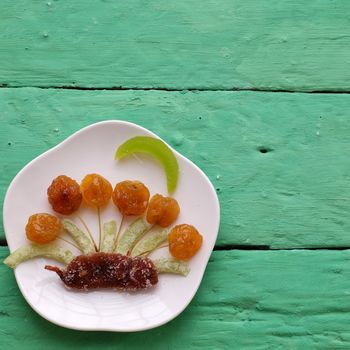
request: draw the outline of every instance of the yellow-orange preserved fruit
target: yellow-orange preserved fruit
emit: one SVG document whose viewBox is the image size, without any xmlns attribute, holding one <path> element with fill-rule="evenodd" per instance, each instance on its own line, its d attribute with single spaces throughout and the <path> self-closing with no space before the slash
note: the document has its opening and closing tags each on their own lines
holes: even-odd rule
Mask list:
<svg viewBox="0 0 350 350">
<path fill-rule="evenodd" d="M 177 218 L 180 212 L 180 208 L 177 201 L 173 198 L 169 197 L 165 197 L 159 194 L 155 194 L 151 199 L 148 206 L 146 218 L 150 224 L 156 224 L 162 227 L 167 227 L 174 222 Z"/>
<path fill-rule="evenodd" d="M 112 195 L 112 199 L 114 203 L 118 208 L 122 215 L 142 215 L 145 211 L 147 207 L 149 199 L 150 194 L 148 189 L 142 182 L 138 181 L 133 181 L 127 180 L 122 182 L 121 182 L 116 185 Z"/>
<path fill-rule="evenodd" d="M 202 237 L 195 227 L 185 224 L 174 226 L 168 237 L 169 245 L 169 250 L 172 256 L 178 259 L 187 260 L 194 256 L 200 248 L 202 244 Z"/>
<path fill-rule="evenodd" d="M 50 214 L 44 213 L 39 213 L 30 216 L 27 224 L 25 229 L 27 238 L 33 242 L 40 244 L 45 244 L 51 242 L 57 238 L 60 233 L 62 227 L 60 220 L 56 217 Z"/>
<path fill-rule="evenodd" d="M 81 183 L 80 189 L 82 193 L 83 199 L 86 203 L 93 206 L 100 207 L 106 205 L 109 201 L 111 197 L 113 191 L 112 186 L 109 181 L 100 175 L 96 174 L 89 174 L 84 177 Z"/>
</svg>

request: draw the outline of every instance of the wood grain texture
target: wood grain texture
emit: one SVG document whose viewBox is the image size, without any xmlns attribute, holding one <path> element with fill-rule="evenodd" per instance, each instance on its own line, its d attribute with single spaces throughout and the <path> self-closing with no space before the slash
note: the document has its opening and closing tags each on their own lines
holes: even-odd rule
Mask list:
<svg viewBox="0 0 350 350">
<path fill-rule="evenodd" d="M 265 93 L 253 92 L 190 92 L 186 93 L 149 91 L 83 91 L 19 88 L 15 89 L 0 89 L 1 126 L 0 131 L 1 148 L 0 197 L 4 197 L 5 191 L 14 175 L 33 158 L 63 140 L 73 132 L 91 123 L 107 119 L 120 119 L 138 123 L 158 134 L 205 171 L 217 189 L 221 205 L 221 227 L 217 244 L 270 245 L 274 248 L 350 246 L 350 219 L 349 215 L 350 193 L 350 118 L 350 95 Z"/>
<path fill-rule="evenodd" d="M 185 89 L 252 89 L 327 90 L 349 91 L 350 87 L 350 72 L 348 68 L 350 52 L 350 23 L 348 19 L 350 4 L 349 0 L 318 0 L 314 1 L 296 0 L 242 0 L 179 1 L 170 3 L 159 0 L 145 1 L 141 0 L 117 1 L 100 0 L 87 3 L 83 0 L 69 1 L 24 1 L 1 0 L 0 8 L 0 83 L 12 86 L 60 86 L 156 88 Z"/>
<path fill-rule="evenodd" d="M 350 251 L 304 251 L 238 251 L 214 252 L 199 291 L 189 307 L 177 318 L 168 324 L 150 331 L 129 334 L 85 332 L 67 330 L 51 324 L 32 311 L 21 296 L 14 279 L 13 272 L 0 263 L 1 286 L 0 295 L 0 325 L 1 349 L 22 349 L 24 344 L 27 350 L 41 349 L 44 344 L 46 349 L 113 349 L 118 348 L 139 349 L 141 344 L 151 344 L 152 349 L 284 349 L 350 349 L 350 334 L 348 325 L 350 321 L 350 300 L 348 296 L 350 288 Z M 0 247 L 0 260 L 6 256 L 8 248 Z"/>
</svg>

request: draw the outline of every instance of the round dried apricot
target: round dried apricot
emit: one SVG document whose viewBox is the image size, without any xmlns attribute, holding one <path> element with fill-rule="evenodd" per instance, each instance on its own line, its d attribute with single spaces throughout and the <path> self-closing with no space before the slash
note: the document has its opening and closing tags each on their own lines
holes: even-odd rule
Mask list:
<svg viewBox="0 0 350 350">
<path fill-rule="evenodd" d="M 109 181 L 100 175 L 96 174 L 88 174 L 83 179 L 80 187 L 84 201 L 88 204 L 93 206 L 100 207 L 106 205 L 109 201 L 111 197 L 113 191 L 112 186 Z"/>
<path fill-rule="evenodd" d="M 148 204 L 150 194 L 148 189 L 142 182 L 126 180 L 117 184 L 113 192 L 112 197 L 114 203 L 118 208 L 122 215 L 142 215 L 146 209 Z"/>
<path fill-rule="evenodd" d="M 172 256 L 178 259 L 185 260 L 189 259 L 195 255 L 200 248 L 202 244 L 202 237 L 195 227 L 185 224 L 174 226 L 168 237 L 169 245 L 169 250 Z"/>
<path fill-rule="evenodd" d="M 82 196 L 79 184 L 74 180 L 69 177 L 64 175 L 60 175 L 53 180 L 47 191 L 49 203 L 52 205 L 53 210 L 61 214 L 67 215 L 71 214 L 79 208 L 81 204 L 82 200 Z"/>
<path fill-rule="evenodd" d="M 60 220 L 56 217 L 50 214 L 44 213 L 39 213 L 30 216 L 27 224 L 25 229 L 27 238 L 32 241 L 39 244 L 45 244 L 50 242 L 56 239 L 59 234 L 61 230 L 61 224 Z"/>
<path fill-rule="evenodd" d="M 147 221 L 151 224 L 157 224 L 162 227 L 166 227 L 173 223 L 179 215 L 180 209 L 177 201 L 173 198 L 169 197 L 165 197 L 159 194 L 155 194 L 151 199 L 148 206 L 146 217 Z"/>
</svg>

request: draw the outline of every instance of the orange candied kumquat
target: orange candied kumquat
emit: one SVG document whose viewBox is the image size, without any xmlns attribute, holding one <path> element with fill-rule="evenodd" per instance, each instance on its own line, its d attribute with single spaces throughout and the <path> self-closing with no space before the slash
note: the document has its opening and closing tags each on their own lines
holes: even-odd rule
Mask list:
<svg viewBox="0 0 350 350">
<path fill-rule="evenodd" d="M 112 195 L 112 199 L 114 203 L 118 208 L 122 215 L 142 215 L 145 211 L 147 207 L 149 199 L 150 194 L 148 189 L 142 182 L 126 180 L 121 182 L 116 185 Z"/>
<path fill-rule="evenodd" d="M 70 215 L 80 207 L 82 200 L 82 196 L 79 184 L 74 180 L 69 177 L 64 175 L 60 175 L 53 180 L 47 191 L 48 199 L 54 211 L 64 215 Z"/>
<path fill-rule="evenodd" d="M 177 218 L 180 212 L 180 208 L 177 201 L 173 198 L 169 197 L 165 197 L 159 194 L 155 194 L 151 199 L 148 206 L 146 217 L 147 221 L 151 224 L 156 224 L 162 227 L 167 227 L 174 222 Z"/>
<path fill-rule="evenodd" d="M 174 226 L 168 237 L 169 245 L 169 250 L 172 256 L 178 259 L 183 260 L 187 260 L 194 256 L 200 248 L 202 244 L 202 237 L 195 227 L 185 224 Z"/>
<path fill-rule="evenodd" d="M 39 213 L 30 216 L 27 224 L 25 229 L 27 238 L 31 241 L 40 244 L 45 244 L 54 241 L 58 236 L 61 230 L 62 226 L 60 220 L 56 217 L 50 214 L 44 213 Z"/>
<path fill-rule="evenodd" d="M 81 183 L 80 189 L 82 193 L 83 199 L 86 203 L 93 206 L 100 207 L 106 205 L 109 201 L 111 197 L 113 190 L 112 186 L 109 181 L 100 175 L 96 174 L 89 174 L 84 177 Z"/>
</svg>

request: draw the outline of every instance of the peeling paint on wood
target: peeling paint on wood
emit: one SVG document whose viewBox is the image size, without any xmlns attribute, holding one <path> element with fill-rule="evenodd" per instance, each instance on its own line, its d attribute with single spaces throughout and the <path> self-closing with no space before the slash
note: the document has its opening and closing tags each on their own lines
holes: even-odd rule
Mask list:
<svg viewBox="0 0 350 350">
<path fill-rule="evenodd" d="M 317 90 L 350 91 L 350 79 L 349 61 L 350 53 L 350 24 L 348 18 L 350 11 L 350 2 L 346 0 L 289 1 L 285 0 L 242 0 L 177 1 L 169 3 L 161 0 L 144 1 L 140 0 L 124 1 L 94 1 L 87 4 L 85 0 L 65 1 L 24 1 L 1 0 L 0 5 L 0 83 L 12 86 L 59 86 L 159 88 L 186 89 L 190 88 L 215 89 L 256 88 L 260 89 Z"/>
<path fill-rule="evenodd" d="M 0 89 L 0 105 L 2 125 L 0 132 L 0 157 L 4 168 L 0 174 L 0 194 L 2 198 L 11 179 L 31 159 L 55 145 L 75 131 L 91 123 L 107 119 L 122 119 L 141 124 L 158 134 L 206 172 L 217 189 L 221 203 L 222 214 L 218 244 L 269 245 L 274 248 L 309 247 L 350 247 L 350 218 L 349 214 L 350 198 L 350 95 L 241 92 L 200 92 L 120 91 L 82 91 L 22 88 L 20 89 Z"/>
</svg>

